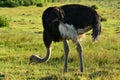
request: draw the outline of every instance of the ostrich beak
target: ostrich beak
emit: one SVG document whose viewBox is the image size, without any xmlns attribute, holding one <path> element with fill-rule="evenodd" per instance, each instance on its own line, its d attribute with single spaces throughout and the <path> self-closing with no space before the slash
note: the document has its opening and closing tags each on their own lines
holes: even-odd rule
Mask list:
<svg viewBox="0 0 120 80">
<path fill-rule="evenodd" d="M 29 65 L 33 63 L 32 59 L 30 57 L 29 64 Z"/>
<path fill-rule="evenodd" d="M 33 55 L 31 55 L 29 61 L 29 65 L 33 63 L 32 61 L 33 57 L 32 59 Z"/>
</svg>

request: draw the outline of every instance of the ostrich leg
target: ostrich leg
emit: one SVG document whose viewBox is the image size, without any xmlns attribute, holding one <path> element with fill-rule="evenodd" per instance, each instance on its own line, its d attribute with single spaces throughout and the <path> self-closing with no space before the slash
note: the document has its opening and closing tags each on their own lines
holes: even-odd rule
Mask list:
<svg viewBox="0 0 120 80">
<path fill-rule="evenodd" d="M 63 40 L 64 50 L 65 54 L 65 58 L 64 67 L 64 72 L 67 72 L 67 68 L 68 60 L 69 48 L 68 42 L 65 40 Z"/>
<path fill-rule="evenodd" d="M 78 53 L 79 53 L 80 63 L 80 71 L 83 72 L 83 65 L 82 52 L 82 47 L 80 43 L 79 42 L 78 40 L 75 44 L 76 44 L 76 48 Z"/>
</svg>

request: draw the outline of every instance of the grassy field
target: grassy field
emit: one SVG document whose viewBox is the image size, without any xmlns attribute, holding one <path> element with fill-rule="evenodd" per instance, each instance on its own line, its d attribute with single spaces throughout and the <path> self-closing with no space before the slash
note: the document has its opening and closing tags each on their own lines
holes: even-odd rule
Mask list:
<svg viewBox="0 0 120 80">
<path fill-rule="evenodd" d="M 69 41 L 70 45 L 70 51 L 68 67 L 68 73 L 63 73 L 64 54 L 63 50 L 63 46 L 62 42 L 58 43 L 53 43 L 52 46 L 53 49 L 51 57 L 49 61 L 44 63 L 38 64 L 29 65 L 29 57 L 33 54 L 37 54 L 41 56 L 42 57 L 44 57 L 46 52 L 45 49 L 42 38 L 42 31 L 43 31 L 41 19 L 42 14 L 45 9 L 49 6 L 58 5 L 62 5 L 58 3 L 50 4 L 45 7 L 40 8 L 42 7 L 31 6 L 27 7 L 7 8 L 0 8 L 0 16 L 6 16 L 9 18 L 10 22 L 10 26 L 7 28 L 0 28 L 0 80 L 120 80 L 120 6 L 120 2 L 119 0 L 115 0 L 111 2 L 109 0 L 103 1 L 104 0 L 98 1 L 97 0 L 91 1 L 85 0 L 78 3 L 81 4 L 87 5 L 89 6 L 93 5 L 97 5 L 98 8 L 97 11 L 101 16 L 102 17 L 106 19 L 107 21 L 102 22 L 102 33 L 99 39 L 96 43 L 92 43 L 91 38 L 90 32 L 86 33 L 86 36 L 82 39 L 84 40 L 80 41 L 83 47 L 84 71 L 83 73 L 79 73 L 79 59 L 78 54 L 76 51 L 75 47 L 71 41 Z"/>
</svg>

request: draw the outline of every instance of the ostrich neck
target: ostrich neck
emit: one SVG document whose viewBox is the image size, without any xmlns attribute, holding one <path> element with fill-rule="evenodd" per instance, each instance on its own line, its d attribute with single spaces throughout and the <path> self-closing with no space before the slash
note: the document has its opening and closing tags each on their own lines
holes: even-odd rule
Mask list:
<svg viewBox="0 0 120 80">
<path fill-rule="evenodd" d="M 51 55 L 51 46 L 50 48 L 46 48 L 47 50 L 46 56 L 45 57 L 41 59 L 40 57 L 36 57 L 38 58 L 38 61 L 37 59 L 38 63 L 42 63 L 43 62 L 48 61 Z"/>
</svg>

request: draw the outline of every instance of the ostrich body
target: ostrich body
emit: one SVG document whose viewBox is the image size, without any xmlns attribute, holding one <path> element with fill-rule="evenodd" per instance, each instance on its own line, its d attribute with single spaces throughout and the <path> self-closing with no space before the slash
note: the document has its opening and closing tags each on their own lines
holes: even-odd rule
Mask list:
<svg viewBox="0 0 120 80">
<path fill-rule="evenodd" d="M 52 41 L 56 42 L 63 41 L 65 56 L 64 68 L 64 72 L 67 72 L 68 57 L 69 51 L 69 46 L 67 40 L 71 39 L 76 46 L 76 49 L 79 54 L 80 60 L 80 71 L 83 72 L 83 64 L 82 53 L 82 49 L 81 45 L 78 40 L 78 36 L 83 34 L 88 31 L 92 29 L 92 35 L 93 41 L 96 41 L 101 32 L 101 24 L 100 18 L 97 12 L 93 9 L 89 7 L 77 4 L 68 4 L 70 5 L 65 5 L 58 7 L 50 7 L 45 10 L 42 16 L 43 28 L 44 28 L 43 35 L 43 40 L 46 47 L 47 52 L 45 57 L 43 58 L 41 58 L 35 55 L 32 55 L 30 58 L 30 63 L 34 62 L 39 63 L 44 62 L 48 60 L 49 60 L 51 53 L 51 47 Z"/>
</svg>

